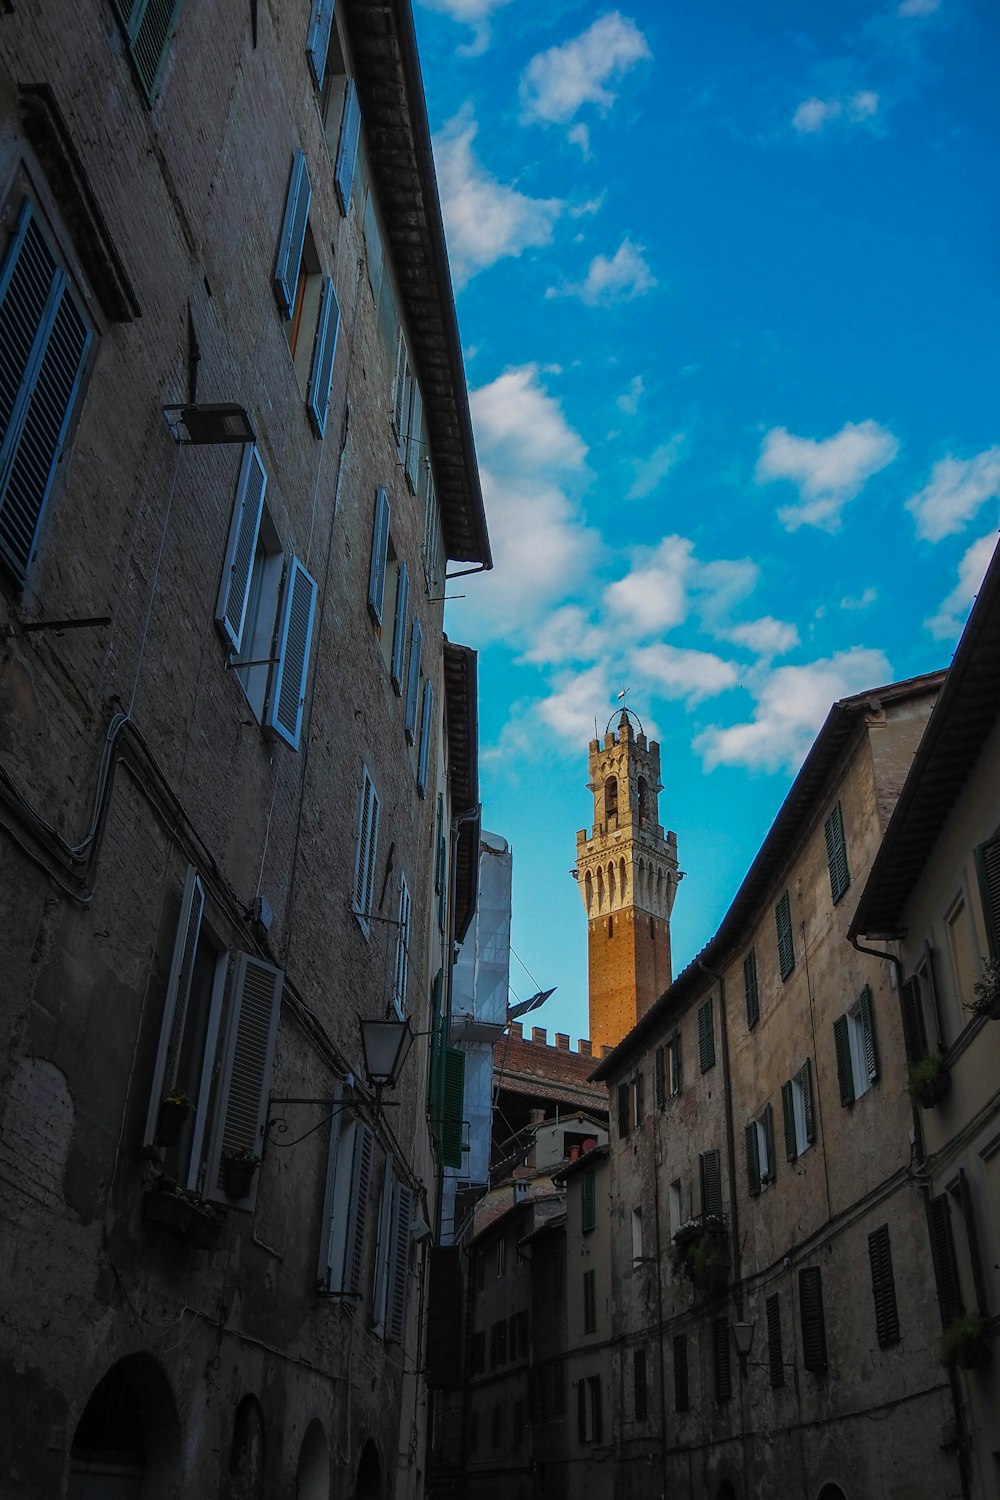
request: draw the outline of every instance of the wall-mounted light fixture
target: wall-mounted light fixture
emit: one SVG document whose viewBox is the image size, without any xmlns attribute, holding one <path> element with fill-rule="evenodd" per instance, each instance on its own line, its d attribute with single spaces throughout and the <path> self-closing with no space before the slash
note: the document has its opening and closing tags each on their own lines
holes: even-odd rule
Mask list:
<svg viewBox="0 0 1000 1500">
<path fill-rule="evenodd" d="M 395 1088 L 415 1037 L 408 1018 L 401 1020 L 359 1020 L 364 1071 L 368 1082 L 375 1090 L 377 1101 L 383 1088 Z"/>
<path fill-rule="evenodd" d="M 164 406 L 163 411 L 164 418 L 176 442 L 186 445 L 244 444 L 255 442 L 255 433 L 246 410 L 236 403 L 203 403 L 195 404 Z"/>
</svg>

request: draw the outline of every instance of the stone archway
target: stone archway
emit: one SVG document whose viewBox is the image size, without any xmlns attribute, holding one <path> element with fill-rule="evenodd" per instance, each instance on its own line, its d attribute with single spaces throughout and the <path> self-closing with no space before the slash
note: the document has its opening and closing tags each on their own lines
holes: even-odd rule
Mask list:
<svg viewBox="0 0 1000 1500">
<path fill-rule="evenodd" d="M 382 1494 L 381 1467 L 377 1449 L 373 1441 L 369 1439 L 365 1444 L 358 1464 L 355 1500 L 381 1500 Z"/>
<path fill-rule="evenodd" d="M 329 1500 L 331 1479 L 329 1450 L 325 1431 L 319 1419 L 314 1419 L 307 1429 L 300 1451 L 296 1474 L 296 1500 Z"/>
<path fill-rule="evenodd" d="M 833 1482 L 829 1482 L 824 1485 L 819 1494 L 818 1500 L 846 1500 L 846 1494 L 839 1485 Z"/>
<path fill-rule="evenodd" d="M 124 1357 L 110 1368 L 92 1392 L 76 1426 L 71 1449 L 67 1500 L 159 1500 L 175 1493 L 181 1476 L 180 1430 L 172 1391 L 162 1368 L 151 1355 L 140 1353 Z"/>
<path fill-rule="evenodd" d="M 226 1475 L 220 1492 L 224 1500 L 263 1500 L 265 1475 L 266 1450 L 264 1416 L 260 1404 L 254 1395 L 248 1393 L 240 1402 L 236 1409 Z"/>
</svg>

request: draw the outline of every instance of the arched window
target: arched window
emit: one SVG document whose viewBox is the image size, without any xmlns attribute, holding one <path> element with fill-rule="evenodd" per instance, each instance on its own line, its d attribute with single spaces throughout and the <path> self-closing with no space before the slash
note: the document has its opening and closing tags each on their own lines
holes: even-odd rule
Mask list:
<svg viewBox="0 0 1000 1500">
<path fill-rule="evenodd" d="M 613 937 L 613 916 L 608 916 L 608 935 L 609 939 Z"/>
<path fill-rule="evenodd" d="M 609 821 L 613 818 L 617 819 L 618 811 L 618 781 L 616 776 L 609 776 L 605 783 L 605 820 Z"/>
<path fill-rule="evenodd" d="M 641 776 L 638 779 L 638 799 L 639 805 L 638 809 L 640 826 L 649 820 L 650 812 L 650 804 L 648 784 L 645 778 Z"/>
<path fill-rule="evenodd" d="M 824 1485 L 819 1495 L 818 1500 L 846 1500 L 845 1493 L 837 1483 L 829 1482 Z"/>
<path fill-rule="evenodd" d="M 381 1468 L 378 1453 L 373 1441 L 369 1439 L 364 1445 L 358 1467 L 355 1500 L 379 1500 L 382 1495 Z"/>
<path fill-rule="evenodd" d="M 265 1439 L 263 1414 L 258 1400 L 252 1394 L 244 1397 L 237 1407 L 234 1419 L 228 1467 L 229 1487 L 223 1490 L 223 1495 L 236 1497 L 240 1500 L 263 1500 L 265 1472 Z"/>
<path fill-rule="evenodd" d="M 330 1500 L 330 1462 L 328 1444 L 324 1429 L 319 1419 L 314 1419 L 308 1427 L 301 1448 L 296 1474 L 296 1500 Z"/>
<path fill-rule="evenodd" d="M 150 1355 L 139 1353 L 124 1358 L 111 1367 L 93 1391 L 79 1419 L 72 1441 L 67 1500 L 80 1500 L 96 1494 L 119 1493 L 105 1486 L 132 1482 L 126 1493 L 140 1500 L 164 1494 L 180 1481 L 180 1431 L 171 1389 L 161 1367 Z"/>
</svg>

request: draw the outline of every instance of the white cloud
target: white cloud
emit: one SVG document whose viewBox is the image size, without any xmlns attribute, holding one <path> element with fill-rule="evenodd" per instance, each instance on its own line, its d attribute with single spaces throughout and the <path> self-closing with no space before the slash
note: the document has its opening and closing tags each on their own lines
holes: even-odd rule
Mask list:
<svg viewBox="0 0 1000 1500">
<path fill-rule="evenodd" d="M 867 586 L 858 596 L 846 596 L 839 601 L 839 609 L 851 611 L 868 609 L 875 603 L 878 597 L 878 590 L 873 586 Z"/>
<path fill-rule="evenodd" d="M 615 11 L 599 18 L 582 35 L 533 57 L 522 75 L 520 90 L 525 119 L 556 123 L 569 122 L 584 104 L 593 104 L 605 113 L 616 97 L 610 86 L 639 62 L 652 56 L 647 42 L 632 20 Z"/>
<path fill-rule="evenodd" d="M 489 22 L 494 12 L 509 4 L 511 0 L 420 0 L 424 8 L 447 15 L 456 22 L 473 27 L 473 41 L 457 49 L 461 55 L 478 56 L 487 49 L 491 39 Z"/>
<path fill-rule="evenodd" d="M 780 426 L 766 433 L 756 468 L 757 483 L 787 480 L 798 485 L 804 503 L 780 509 L 777 517 L 790 532 L 805 524 L 831 531 L 839 528 L 842 510 L 848 501 L 858 494 L 866 481 L 894 460 L 900 446 L 890 431 L 870 419 L 857 424 L 848 423 L 837 433 L 824 440 L 796 437 Z"/>
<path fill-rule="evenodd" d="M 995 446 L 966 460 L 958 459 L 949 454 L 933 466 L 930 479 L 924 488 L 909 498 L 905 505 L 916 516 L 918 535 L 934 542 L 960 531 L 986 500 L 1000 496 L 1000 446 Z"/>
<path fill-rule="evenodd" d="M 731 626 L 722 633 L 724 639 L 746 647 L 760 656 L 772 657 L 785 654 L 799 644 L 798 630 L 793 624 L 780 621 L 770 616 L 765 616 L 756 620 Z"/>
<path fill-rule="evenodd" d="M 874 120 L 878 113 L 879 105 L 879 94 L 871 90 L 860 90 L 849 96 L 824 99 L 813 96 L 800 103 L 793 114 L 792 127 L 800 134 L 817 134 L 835 121 L 851 124 L 860 124 Z"/>
<path fill-rule="evenodd" d="M 587 274 L 582 284 L 569 284 L 562 288 L 551 287 L 546 290 L 546 298 L 564 295 L 576 296 L 589 306 L 609 306 L 636 298 L 654 288 L 657 283 L 644 257 L 644 247 L 635 245 L 626 237 L 612 257 L 599 254 L 591 261 Z"/>
<path fill-rule="evenodd" d="M 631 460 L 635 473 L 634 481 L 624 496 L 628 500 L 644 498 L 654 492 L 679 459 L 684 440 L 684 433 L 677 433 L 667 442 L 658 446 L 647 458 Z"/>
<path fill-rule="evenodd" d="M 656 693 L 669 699 L 684 699 L 690 705 L 709 697 L 713 697 L 737 684 L 740 675 L 736 665 L 712 653 L 658 643 L 636 649 L 631 656 L 631 666 Z"/>
<path fill-rule="evenodd" d="M 553 691 L 539 703 L 537 712 L 543 721 L 560 736 L 577 745 L 585 744 L 593 737 L 595 714 L 603 723 L 611 696 L 608 668 L 602 663 L 598 663 L 584 671 L 561 675 L 557 680 Z"/>
<path fill-rule="evenodd" d="M 582 122 L 576 124 L 569 130 L 567 138 L 570 143 L 578 146 L 585 158 L 590 158 L 590 134 L 588 126 Z"/>
<path fill-rule="evenodd" d="M 939 611 L 925 622 L 927 630 L 937 639 L 955 639 L 961 630 L 965 617 L 975 598 L 997 544 L 997 532 L 991 532 L 981 537 L 968 548 L 959 565 L 959 577 L 956 586 L 942 602 Z"/>
<path fill-rule="evenodd" d="M 478 453 L 488 463 L 497 463 L 505 470 L 528 471 L 582 468 L 587 452 L 586 445 L 567 421 L 558 401 L 540 385 L 538 365 L 530 364 L 508 370 L 492 382 L 471 392 L 470 401 Z"/>
<path fill-rule="evenodd" d="M 835 700 L 887 682 L 892 674 L 889 663 L 881 651 L 856 648 L 802 666 L 785 666 L 763 674 L 754 690 L 756 705 L 752 720 L 726 727 L 710 726 L 693 743 L 702 756 L 707 770 L 725 764 L 767 771 L 796 770 Z"/>
<path fill-rule="evenodd" d="M 644 392 L 644 383 L 641 375 L 635 375 L 624 392 L 616 398 L 616 404 L 621 411 L 628 415 L 634 415 L 637 411 L 640 399 Z"/>
<path fill-rule="evenodd" d="M 585 610 L 577 605 L 565 605 L 555 610 L 539 627 L 520 660 L 526 663 L 541 665 L 552 665 L 572 661 L 585 661 L 602 655 L 608 643 L 605 634 L 591 623 Z"/>
<path fill-rule="evenodd" d="M 502 259 L 521 255 L 527 249 L 550 244 L 554 226 L 565 206 L 560 200 L 532 198 L 490 176 L 472 150 L 478 127 L 466 109 L 448 123 L 434 141 L 435 158 L 450 258 L 456 286 L 461 287 L 473 276 Z"/>
<path fill-rule="evenodd" d="M 610 614 L 619 618 L 639 634 L 650 634 L 667 630 L 682 622 L 688 614 L 686 581 L 692 566 L 693 545 L 687 538 L 668 536 L 654 549 L 643 549 L 635 554 L 632 568 L 627 574 L 607 587 L 603 600 Z"/>
<path fill-rule="evenodd" d="M 699 592 L 699 608 L 704 624 L 718 636 L 725 625 L 730 612 L 736 604 L 753 592 L 759 579 L 759 568 L 750 558 L 735 560 L 717 559 L 699 566 L 694 582 Z"/>
<path fill-rule="evenodd" d="M 898 7 L 897 14 L 904 17 L 931 15 L 939 8 L 942 0 L 902 0 Z"/>
</svg>

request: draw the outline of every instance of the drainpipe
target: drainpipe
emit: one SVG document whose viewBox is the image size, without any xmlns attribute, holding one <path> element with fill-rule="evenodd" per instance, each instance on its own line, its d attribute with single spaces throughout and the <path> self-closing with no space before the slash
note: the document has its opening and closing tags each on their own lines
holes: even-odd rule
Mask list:
<svg viewBox="0 0 1000 1500">
<path fill-rule="evenodd" d="M 973 1500 L 968 1460 L 968 1440 L 960 1384 L 956 1369 L 949 1367 L 949 1380 L 956 1430 L 958 1437 L 958 1462 L 963 1500 Z M 916 1102 L 911 1100 L 916 1161 L 921 1180 L 918 1186 L 924 1206 L 929 1241 L 930 1231 L 929 1201 L 931 1197 L 920 1112 Z M 856 951 L 887 961 L 892 965 L 895 974 L 896 986 L 902 1005 L 903 966 L 898 956 L 888 951 L 875 949 L 861 944 L 855 934 L 849 930 L 848 939 Z"/>
</svg>

